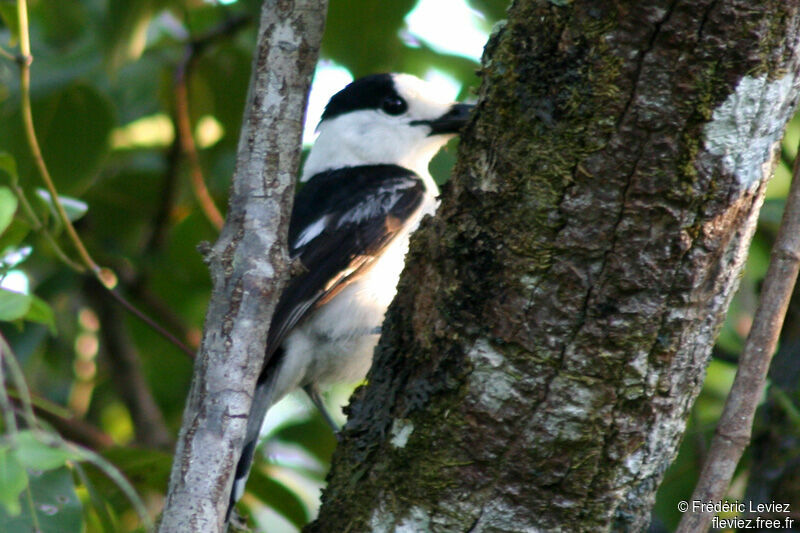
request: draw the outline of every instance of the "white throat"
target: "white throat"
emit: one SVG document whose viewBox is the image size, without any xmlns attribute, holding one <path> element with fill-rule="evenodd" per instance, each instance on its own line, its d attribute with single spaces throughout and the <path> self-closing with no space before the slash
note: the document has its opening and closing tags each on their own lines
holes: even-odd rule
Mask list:
<svg viewBox="0 0 800 533">
<path fill-rule="evenodd" d="M 320 124 L 319 134 L 304 165 L 301 181 L 305 182 L 318 173 L 334 169 L 357 166 L 383 164 L 397 165 L 412 171 L 422 178 L 430 195 L 438 195 L 438 189 L 433 181 L 428 169 L 431 160 L 453 135 L 429 135 L 429 128 L 425 126 L 407 126 L 399 128 L 392 124 L 376 124 L 370 115 L 374 111 L 363 111 L 336 118 Z"/>
</svg>

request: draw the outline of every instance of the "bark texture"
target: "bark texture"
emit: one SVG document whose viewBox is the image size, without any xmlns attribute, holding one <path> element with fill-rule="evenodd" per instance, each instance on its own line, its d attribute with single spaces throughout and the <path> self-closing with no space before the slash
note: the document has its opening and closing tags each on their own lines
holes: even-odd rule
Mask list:
<svg viewBox="0 0 800 533">
<path fill-rule="evenodd" d="M 655 492 L 683 434 L 687 413 L 701 386 L 710 350 L 737 282 L 784 127 L 797 102 L 800 14 L 796 3 L 752 0 L 602 1 L 515 0 L 506 24 L 496 29 L 485 52 L 477 114 L 463 137 L 457 167 L 437 217 L 418 232 L 368 380 L 353 400 L 342 446 L 337 450 L 320 514 L 308 531 L 640 531 L 646 527 Z"/>
<path fill-rule="evenodd" d="M 751 438 L 756 409 L 763 394 L 772 357 L 778 344 L 778 340 L 800 267 L 800 159 L 794 167 L 792 184 L 787 196 L 781 223 L 771 254 L 769 266 L 765 276 L 758 306 L 753 317 L 753 323 L 741 353 L 735 378 L 721 415 L 698 481 L 690 501 L 720 501 L 724 499 L 735 473 L 736 467 Z M 677 533 L 689 533 L 707 530 L 711 524 L 714 512 L 685 513 L 677 529 Z"/>
<path fill-rule="evenodd" d="M 258 38 L 226 222 L 218 241 L 205 253 L 212 274 L 213 290 L 170 478 L 169 490 L 159 532 L 222 532 L 235 466 L 239 456 L 256 379 L 262 366 L 269 322 L 287 273 L 286 237 L 300 155 L 300 143 L 308 90 L 318 53 L 327 7 L 327 0 L 264 0 Z"/>
</svg>

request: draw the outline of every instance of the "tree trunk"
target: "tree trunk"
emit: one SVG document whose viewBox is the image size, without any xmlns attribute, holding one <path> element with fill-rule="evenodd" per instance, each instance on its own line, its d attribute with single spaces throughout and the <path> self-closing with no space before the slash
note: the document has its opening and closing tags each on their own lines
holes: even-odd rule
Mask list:
<svg viewBox="0 0 800 533">
<path fill-rule="evenodd" d="M 683 435 L 687 414 L 700 388 L 710 350 L 736 286 L 784 127 L 796 105 L 800 46 L 800 14 L 796 3 L 746 0 L 655 1 L 517 0 L 486 48 L 477 114 L 462 140 L 457 166 L 438 215 L 416 234 L 396 300 L 390 310 L 368 384 L 355 395 L 342 445 L 337 450 L 319 518 L 307 531 L 641 531 L 647 526 L 656 489 Z"/>
<path fill-rule="evenodd" d="M 295 181 L 299 168 L 301 135 L 308 90 L 317 59 L 328 0 L 263 1 L 259 33 L 225 225 L 216 244 L 205 252 L 213 280 L 213 291 L 170 477 L 169 490 L 159 531 L 163 533 L 222 532 L 236 465 L 240 454 L 255 383 L 263 364 L 268 325 L 288 271 L 286 241 Z"/>
</svg>

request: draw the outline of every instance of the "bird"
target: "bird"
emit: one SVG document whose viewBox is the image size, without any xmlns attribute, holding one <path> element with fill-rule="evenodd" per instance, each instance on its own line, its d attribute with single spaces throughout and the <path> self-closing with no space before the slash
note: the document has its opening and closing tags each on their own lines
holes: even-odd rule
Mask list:
<svg viewBox="0 0 800 533">
<path fill-rule="evenodd" d="M 288 231 L 289 258 L 301 265 L 279 298 L 268 333 L 263 367 L 257 380 L 242 450 L 237 464 L 226 517 L 229 522 L 233 508 L 243 493 L 264 418 L 270 407 L 291 391 L 302 387 L 334 430 L 339 429 L 322 402 L 319 387 L 333 383 L 362 381 L 369 369 L 387 308 L 394 297 L 410 239 L 423 217 L 436 213 L 439 190 L 428 170 L 429 162 L 443 146 L 465 126 L 473 106 L 440 97 L 430 84 L 410 74 L 384 73 L 358 78 L 329 99 L 317 128 L 318 135 L 303 166 L 300 189 L 295 198 Z"/>
</svg>

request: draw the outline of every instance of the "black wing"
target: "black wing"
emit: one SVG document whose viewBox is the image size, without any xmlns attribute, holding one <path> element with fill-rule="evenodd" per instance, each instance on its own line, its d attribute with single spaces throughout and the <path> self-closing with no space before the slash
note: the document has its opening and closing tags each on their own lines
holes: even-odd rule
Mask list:
<svg viewBox="0 0 800 533">
<path fill-rule="evenodd" d="M 372 165 L 344 168 L 315 175 L 303 187 L 296 197 L 289 230 L 289 246 L 291 258 L 298 258 L 307 271 L 291 279 L 283 293 L 274 314 L 269 333 L 265 362 L 269 360 L 292 328 L 319 304 L 329 299 L 371 265 L 384 247 L 392 240 L 421 205 L 425 192 L 424 182 L 413 171 L 394 165 Z"/>
</svg>

